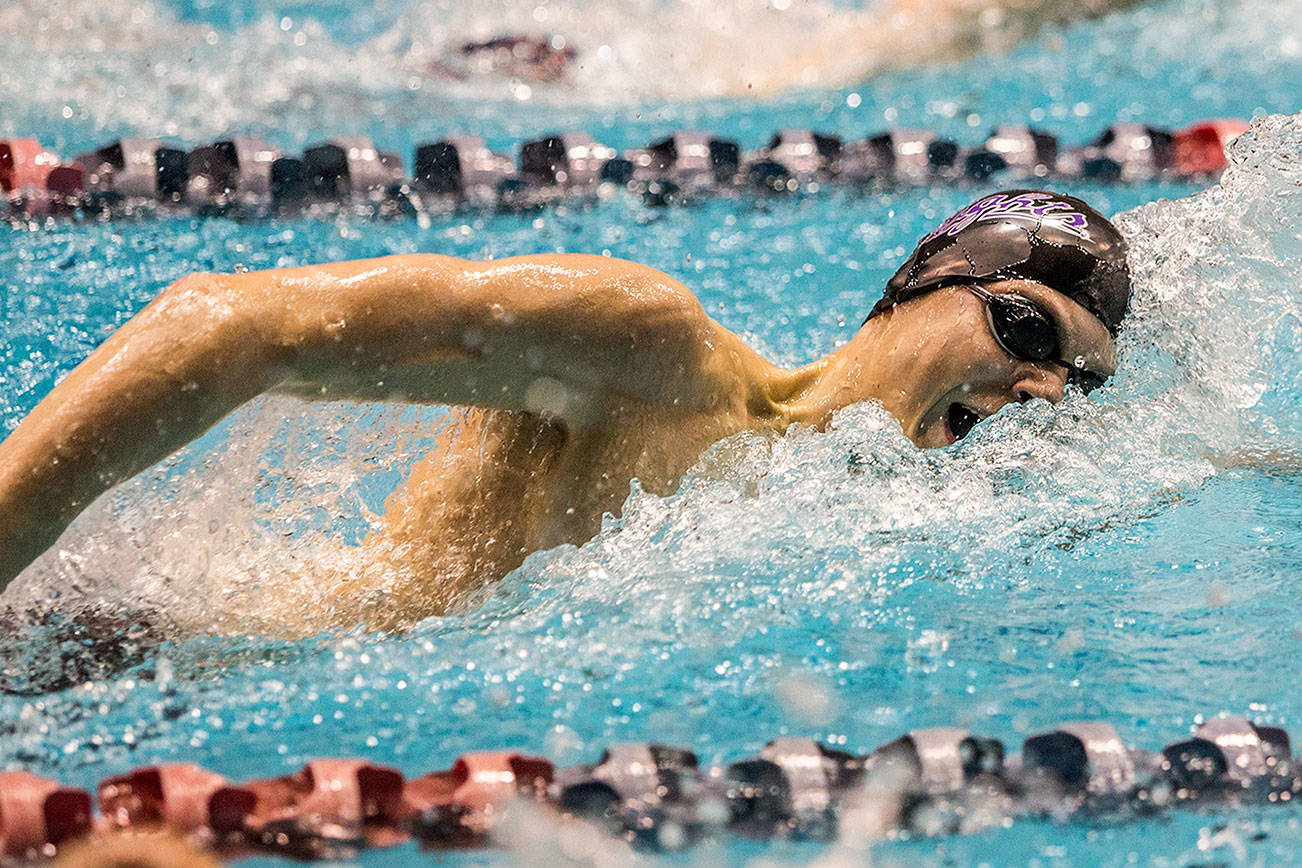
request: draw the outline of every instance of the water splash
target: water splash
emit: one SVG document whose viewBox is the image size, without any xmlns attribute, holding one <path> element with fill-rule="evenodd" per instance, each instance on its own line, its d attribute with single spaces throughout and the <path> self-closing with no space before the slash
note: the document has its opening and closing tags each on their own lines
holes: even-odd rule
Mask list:
<svg viewBox="0 0 1302 868">
<path fill-rule="evenodd" d="M 669 500 L 634 491 L 620 518 L 584 547 L 536 556 L 514 580 L 532 609 L 522 611 L 518 594 L 503 591 L 477 617 L 541 622 L 561 611 L 596 609 L 615 600 L 637 600 L 637 622 L 620 626 L 649 642 L 666 635 L 707 646 L 720 634 L 752 627 L 755 605 L 797 620 L 852 601 L 869 609 L 887 606 L 912 580 L 941 579 L 970 590 L 1053 584 L 1044 567 L 1061 553 L 1107 540 L 1196 492 L 1223 465 L 1294 471 L 1300 466 L 1297 345 L 1302 314 L 1302 251 L 1294 229 L 1302 218 L 1302 170 L 1296 160 L 1302 136 L 1301 116 L 1261 118 L 1233 150 L 1234 165 L 1217 187 L 1195 197 L 1154 203 L 1121 215 L 1118 222 L 1132 244 L 1136 295 L 1121 340 L 1122 365 L 1115 380 L 1091 400 L 1077 393 L 1055 408 L 1043 402 L 1006 408 L 954 448 L 921 453 L 908 444 L 894 419 L 870 404 L 848 408 L 826 434 L 797 429 L 778 439 L 745 433 L 715 446 Z"/>
</svg>

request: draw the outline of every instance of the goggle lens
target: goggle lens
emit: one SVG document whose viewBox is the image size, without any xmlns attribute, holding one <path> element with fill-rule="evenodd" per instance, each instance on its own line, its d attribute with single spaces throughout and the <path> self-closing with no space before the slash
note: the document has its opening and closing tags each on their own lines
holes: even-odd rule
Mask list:
<svg viewBox="0 0 1302 868">
<path fill-rule="evenodd" d="M 1106 378 L 1096 373 L 1068 363 L 1060 359 L 1060 347 L 1056 329 L 1050 319 L 1037 305 L 1018 296 L 992 294 L 978 287 L 970 285 L 966 287 L 985 302 L 991 331 L 998 345 L 1013 357 L 1030 361 L 1052 361 L 1067 368 L 1066 380 L 1087 394 L 1104 384 Z"/>
<path fill-rule="evenodd" d="M 1038 310 L 1029 304 L 999 296 L 992 296 L 987 302 L 992 330 L 998 343 L 1013 356 L 1028 360 L 1040 361 L 1053 359 L 1058 356 L 1059 345 L 1056 331 L 1050 321 Z"/>
</svg>

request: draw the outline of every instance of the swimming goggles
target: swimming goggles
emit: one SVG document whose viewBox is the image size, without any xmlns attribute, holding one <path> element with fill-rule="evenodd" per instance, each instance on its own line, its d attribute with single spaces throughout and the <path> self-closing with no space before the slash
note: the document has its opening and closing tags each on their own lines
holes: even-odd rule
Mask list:
<svg viewBox="0 0 1302 868">
<path fill-rule="evenodd" d="M 1075 385 L 1087 394 L 1105 383 L 1106 377 L 1060 359 L 1061 348 L 1056 327 L 1046 312 L 1038 305 L 1022 296 L 1011 294 L 993 294 L 975 285 L 963 284 L 965 288 L 984 301 L 989 325 L 995 341 L 1006 352 L 1015 358 L 1028 361 L 1048 361 L 1066 368 L 1066 382 Z"/>
</svg>

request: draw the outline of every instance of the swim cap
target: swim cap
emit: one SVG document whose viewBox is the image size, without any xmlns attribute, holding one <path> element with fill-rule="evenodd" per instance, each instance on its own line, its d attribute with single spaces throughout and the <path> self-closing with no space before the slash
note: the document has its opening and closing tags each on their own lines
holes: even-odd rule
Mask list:
<svg viewBox="0 0 1302 868">
<path fill-rule="evenodd" d="M 934 289 L 953 284 L 1010 279 L 1025 279 L 1039 282 L 1071 298 L 1091 312 L 1116 336 L 1131 294 L 1124 239 L 1108 220 L 1078 198 L 1044 191 L 1009 190 L 983 197 L 955 214 L 922 239 L 910 257 L 889 281 L 883 298 L 873 307 L 868 319 Z"/>
</svg>

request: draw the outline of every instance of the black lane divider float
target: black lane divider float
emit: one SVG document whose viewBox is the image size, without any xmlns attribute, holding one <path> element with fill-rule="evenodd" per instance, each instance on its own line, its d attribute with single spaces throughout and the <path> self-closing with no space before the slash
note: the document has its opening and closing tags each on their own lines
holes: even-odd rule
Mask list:
<svg viewBox="0 0 1302 868">
<path fill-rule="evenodd" d="M 368 137 L 340 137 L 306 149 L 300 157 L 288 156 L 257 138 L 236 138 L 186 150 L 148 138 L 122 139 L 66 162 L 29 137 L 0 140 L 0 182 L 11 221 L 62 215 L 97 217 L 182 214 L 247 218 L 339 211 L 342 207 L 381 218 L 472 209 L 520 211 L 627 189 L 651 205 L 665 205 L 713 196 L 811 191 L 822 185 L 895 187 L 997 180 L 1046 184 L 1057 178 L 1120 184 L 1165 178 L 1210 182 L 1226 167 L 1225 144 L 1248 127 L 1243 121 L 1219 118 L 1170 132 L 1139 123 L 1115 123 L 1089 144 L 1062 149 L 1053 135 L 1024 126 L 998 126 L 983 143 L 966 147 L 923 130 L 900 129 L 856 141 L 808 130 L 779 130 L 765 147 L 744 153 L 736 141 L 700 132 L 678 132 L 646 147 L 619 153 L 581 132 L 548 135 L 520 145 L 518 162 L 488 149 L 477 136 L 455 136 L 416 147 L 409 177 L 399 155 L 379 150 Z"/>
<path fill-rule="evenodd" d="M 1284 730 L 1232 716 L 1209 719 L 1192 736 L 1153 753 L 1126 747 L 1108 722 L 1076 722 L 1027 738 L 1019 754 L 1007 757 L 1002 743 L 955 728 L 918 729 L 862 757 L 791 736 L 770 742 L 758 756 L 704 769 L 691 751 L 657 744 L 619 744 L 606 749 L 596 764 L 557 769 L 547 760 L 504 751 L 463 754 L 450 768 L 410 779 L 391 768 L 352 759 L 316 759 L 291 776 L 235 783 L 193 764 L 143 767 L 101 782 L 95 795 L 20 771 L 0 772 L 0 861 L 49 858 L 68 842 L 126 832 L 166 831 L 228 857 L 267 853 L 303 859 L 349 859 L 363 849 L 412 841 L 430 849 L 491 846 L 495 827 L 513 803 L 525 799 L 563 823 L 586 820 L 644 850 L 675 850 L 724 835 L 830 841 L 842 834 L 917 838 L 979 831 L 1023 816 L 1114 821 L 1162 814 L 1175 808 L 1207 811 L 1291 802 L 1302 790 L 1302 770 Z"/>
</svg>

